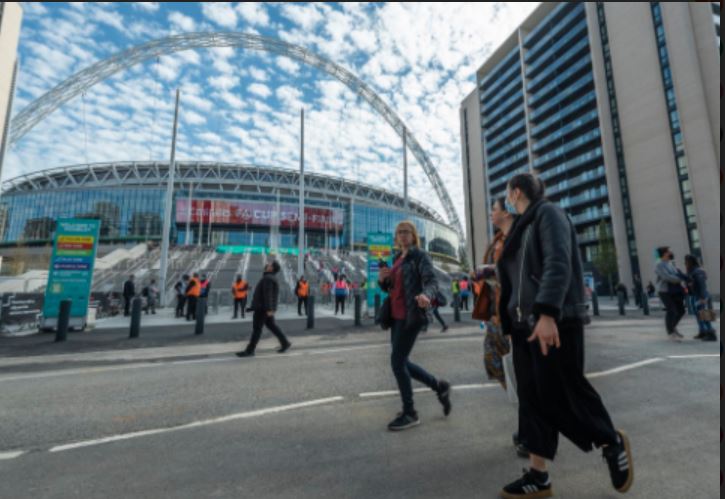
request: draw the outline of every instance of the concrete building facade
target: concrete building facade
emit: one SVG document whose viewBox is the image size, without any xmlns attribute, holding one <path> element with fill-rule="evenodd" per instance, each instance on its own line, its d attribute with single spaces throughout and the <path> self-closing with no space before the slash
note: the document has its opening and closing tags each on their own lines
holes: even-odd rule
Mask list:
<svg viewBox="0 0 725 499">
<path fill-rule="evenodd" d="M 719 294 L 719 96 L 719 3 L 681 2 L 587 3 L 545 3 L 537 8 L 476 72 L 477 89 L 461 105 L 462 152 L 467 214 L 470 206 L 474 215 L 467 219 L 469 257 L 479 263 L 490 237 L 487 204 L 505 193 L 506 182 L 515 174 L 531 170 L 546 182 L 548 197 L 566 209 L 576 227 L 583 260 L 590 271 L 598 249 L 601 223 L 613 236 L 618 258 L 618 278 L 631 288 L 636 277 L 645 284 L 654 279 L 655 247 L 671 245 L 681 266 L 685 253 L 701 256 L 713 291 Z M 480 162 L 466 164 L 475 141 L 479 142 Z M 478 130 L 471 130 L 476 104 L 479 108 Z"/>
<path fill-rule="evenodd" d="M 22 17 L 22 9 L 19 2 L 0 2 L 0 174 L 1 176 L 3 159 L 6 151 L 6 143 L 9 130 L 10 117 L 12 110 L 12 102 L 15 90 L 15 86 L 18 69 L 17 53 Z"/>
</svg>

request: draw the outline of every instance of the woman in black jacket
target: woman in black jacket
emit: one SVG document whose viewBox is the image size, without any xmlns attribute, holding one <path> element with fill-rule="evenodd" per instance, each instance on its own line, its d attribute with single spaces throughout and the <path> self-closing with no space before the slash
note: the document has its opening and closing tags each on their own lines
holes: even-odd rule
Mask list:
<svg viewBox="0 0 725 499">
<path fill-rule="evenodd" d="M 450 385 L 446 380 L 438 380 L 422 368 L 408 360 L 417 336 L 427 321 L 426 309 L 430 307 L 431 301 L 437 294 L 438 286 L 430 258 L 427 253 L 420 249 L 419 237 L 415 226 L 411 222 L 403 221 L 396 226 L 395 241 L 400 251 L 395 254 L 392 268 L 384 267 L 380 269 L 379 280 L 380 288 L 389 294 L 391 325 L 391 341 L 392 345 L 391 364 L 400 392 L 404 410 L 387 426 L 390 431 L 402 430 L 418 425 L 420 421 L 414 407 L 411 377 L 435 391 L 446 416 L 451 412 Z"/>
<path fill-rule="evenodd" d="M 544 184 L 530 173 L 513 176 L 508 185 L 506 209 L 519 215 L 505 243 L 497 268 L 501 282 L 500 315 L 504 334 L 511 335 L 520 412 L 520 436 L 529 449 L 530 468 L 522 478 L 504 487 L 501 494 L 504 498 L 549 497 L 552 493 L 545 460 L 553 460 L 556 453 L 559 433 L 563 434 L 583 451 L 591 451 L 593 446 L 601 447 L 609 468 L 612 485 L 620 492 L 626 492 L 633 482 L 633 466 L 628 438 L 623 432 L 616 430 L 600 398 L 583 373 L 584 345 L 583 337 L 584 325 L 588 320 L 584 291 L 583 271 L 574 226 L 559 206 L 544 200 Z"/>
</svg>

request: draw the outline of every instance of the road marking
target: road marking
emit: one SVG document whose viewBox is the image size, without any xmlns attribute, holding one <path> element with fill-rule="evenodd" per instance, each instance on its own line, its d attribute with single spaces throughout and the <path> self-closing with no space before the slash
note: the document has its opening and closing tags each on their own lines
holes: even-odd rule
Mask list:
<svg viewBox="0 0 725 499">
<path fill-rule="evenodd" d="M 671 359 L 684 359 L 705 358 L 711 358 L 720 357 L 720 355 L 718 354 L 692 354 L 690 355 L 677 355 L 669 356 L 666 358 Z"/>
<path fill-rule="evenodd" d="M 626 371 L 634 369 L 648 365 L 666 360 L 667 359 L 659 357 L 657 358 L 653 358 L 630 364 L 625 365 L 605 371 L 590 373 L 585 376 L 591 379 L 601 377 Z"/>
<path fill-rule="evenodd" d="M 0 460 L 7 460 L 14 459 L 26 453 L 24 452 L 26 451 L 14 451 L 10 452 L 0 452 Z"/>
<path fill-rule="evenodd" d="M 489 383 L 485 384 L 477 384 L 457 385 L 453 385 L 451 388 L 455 391 L 467 390 L 484 389 L 499 386 L 501 386 L 494 383 Z M 361 398 L 371 398 L 392 396 L 396 396 L 400 393 L 396 390 L 390 390 L 388 391 L 366 392 L 357 395 Z M 412 391 L 415 393 L 422 393 L 432 391 L 427 387 L 425 388 L 417 388 Z"/>
<path fill-rule="evenodd" d="M 122 434 L 57 446 L 49 449 L 49 452 L 59 452 L 119 441 L 194 428 L 229 422 L 241 419 L 245 419 L 295 410 L 315 406 L 325 405 L 344 400 L 344 397 L 337 396 L 327 398 L 257 410 L 233 414 L 221 417 L 199 421 L 171 427 L 154 429 Z"/>
<path fill-rule="evenodd" d="M 478 384 L 458 385 L 452 386 L 452 389 L 456 391 L 466 390 L 485 389 L 500 386 L 499 384 L 491 383 L 485 384 Z"/>
</svg>

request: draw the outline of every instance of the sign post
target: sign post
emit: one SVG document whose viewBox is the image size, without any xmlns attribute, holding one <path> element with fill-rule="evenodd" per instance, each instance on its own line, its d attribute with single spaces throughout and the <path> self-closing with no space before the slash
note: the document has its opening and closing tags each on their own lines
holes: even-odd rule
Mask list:
<svg viewBox="0 0 725 499">
<path fill-rule="evenodd" d="M 378 283 L 379 267 L 379 261 L 383 260 L 390 266 L 392 266 L 393 235 L 384 233 L 368 233 L 367 237 L 368 247 L 368 273 L 367 300 L 369 309 L 373 308 L 375 301 L 375 296 L 381 294 Z"/>
<path fill-rule="evenodd" d="M 72 301 L 69 324 L 70 328 L 81 329 L 85 328 L 100 226 L 100 220 L 88 219 L 58 219 L 44 300 L 41 327 L 43 329 L 53 329 L 57 327 L 59 307 L 62 300 L 68 299 Z"/>
</svg>

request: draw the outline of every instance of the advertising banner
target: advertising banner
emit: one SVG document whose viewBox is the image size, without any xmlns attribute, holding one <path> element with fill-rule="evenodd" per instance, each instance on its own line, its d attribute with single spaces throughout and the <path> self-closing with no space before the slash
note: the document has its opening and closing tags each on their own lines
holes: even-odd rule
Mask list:
<svg viewBox="0 0 725 499">
<path fill-rule="evenodd" d="M 176 200 L 176 224 L 182 224 L 187 222 L 191 213 L 191 224 L 242 225 L 264 226 L 268 227 L 276 225 L 279 219 L 279 227 L 286 228 L 294 228 L 298 226 L 299 220 L 299 205 L 280 203 L 251 202 L 224 200 L 195 199 L 191 201 L 191 212 L 188 199 L 181 199 Z M 344 213 L 343 209 L 305 206 L 305 229 L 339 231 L 343 229 L 344 219 Z"/>
<path fill-rule="evenodd" d="M 70 327 L 80 328 L 84 325 L 86 319 L 101 220 L 85 219 L 58 219 L 43 307 L 43 321 L 41 327 L 46 328 L 56 328 L 60 302 L 65 299 L 72 300 Z"/>
<path fill-rule="evenodd" d="M 374 307 L 374 298 L 375 294 L 385 295 L 379 288 L 378 282 L 379 268 L 379 262 L 382 260 L 392 267 L 393 238 L 392 234 L 380 233 L 368 233 L 367 237 L 368 247 L 368 253 L 367 257 L 368 265 L 368 294 L 367 299 L 369 308 Z"/>
</svg>

